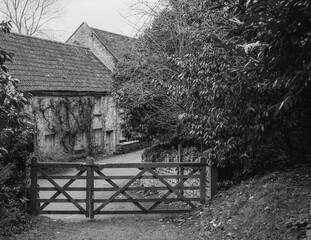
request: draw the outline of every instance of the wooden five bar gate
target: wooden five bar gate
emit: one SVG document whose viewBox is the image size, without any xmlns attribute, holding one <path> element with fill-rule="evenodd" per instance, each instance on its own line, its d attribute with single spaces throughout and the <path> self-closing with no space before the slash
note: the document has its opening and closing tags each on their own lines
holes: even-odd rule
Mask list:
<svg viewBox="0 0 311 240">
<path fill-rule="evenodd" d="M 39 162 L 34 156 L 31 160 L 31 200 L 30 198 L 31 212 L 34 214 L 82 214 L 92 219 L 95 215 L 102 214 L 136 214 L 140 213 L 144 214 L 155 213 L 179 213 L 188 212 L 196 208 L 199 203 L 204 204 L 207 198 L 212 198 L 215 193 L 216 188 L 216 184 L 214 180 L 216 176 L 212 166 L 208 165 L 205 158 L 201 158 L 199 162 L 157 163 L 124 163 L 94 164 L 94 162 L 84 163 L 47 163 Z M 108 175 L 106 172 L 110 169 L 136 169 L 136 173 L 132 175 Z M 61 175 L 50 174 L 48 170 L 52 168 L 69 169 L 76 169 L 73 175 L 68 175 L 69 173 Z M 109 210 L 108 205 L 116 203 L 130 203 L 136 205 L 135 209 L 130 209 L 114 208 Z M 156 170 L 159 168 L 178 168 L 183 170 L 174 175 L 169 175 L 161 174 Z M 53 203 L 69 203 L 77 209 L 71 210 L 63 207 L 48 209 L 46 208 Z M 150 191 L 163 192 L 155 197 L 143 197 L 139 194 L 131 194 L 134 192 Z M 142 179 L 150 179 L 157 180 L 160 184 L 150 186 L 135 184 L 138 181 L 142 181 Z M 182 202 L 177 209 L 172 209 L 169 205 L 164 209 L 157 209 L 161 203 L 173 203 L 176 202 Z M 197 197 L 189 197 L 184 193 L 188 190 L 195 190 L 199 192 Z M 191 179 L 197 179 L 198 186 L 186 186 L 186 181 Z M 83 191 L 85 198 L 74 198 L 70 193 Z M 46 198 L 39 197 L 39 193 L 52 192 L 52 195 Z M 172 184 L 168 179 L 177 179 L 176 184 Z M 74 186 L 75 181 L 83 181 L 78 186 Z M 50 186 L 39 186 L 43 181 Z M 113 194 L 106 196 L 102 196 L 109 192 Z M 184 169 L 189 169 L 186 175 Z M 103 181 L 109 186 L 103 186 Z"/>
</svg>

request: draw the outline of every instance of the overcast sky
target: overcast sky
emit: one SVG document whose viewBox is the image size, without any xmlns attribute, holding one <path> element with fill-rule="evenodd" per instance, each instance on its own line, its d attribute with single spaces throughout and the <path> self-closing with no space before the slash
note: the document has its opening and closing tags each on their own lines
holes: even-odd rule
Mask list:
<svg viewBox="0 0 311 240">
<path fill-rule="evenodd" d="M 57 21 L 50 25 L 49 28 L 53 29 L 53 33 L 55 40 L 66 41 L 74 31 L 80 26 L 82 22 L 86 22 L 91 27 L 100 29 L 133 37 L 137 32 L 138 29 L 142 27 L 144 23 L 148 22 L 148 18 L 143 17 L 142 10 L 145 3 L 153 7 L 159 0 L 59 0 L 62 7 L 62 17 Z"/>
</svg>

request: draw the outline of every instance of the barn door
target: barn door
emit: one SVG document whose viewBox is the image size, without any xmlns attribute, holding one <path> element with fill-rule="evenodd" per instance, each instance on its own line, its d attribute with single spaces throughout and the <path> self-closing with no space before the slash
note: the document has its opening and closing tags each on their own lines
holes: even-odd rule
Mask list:
<svg viewBox="0 0 311 240">
<path fill-rule="evenodd" d="M 106 131 L 106 149 L 108 153 L 112 153 L 113 151 L 113 131 Z"/>
</svg>

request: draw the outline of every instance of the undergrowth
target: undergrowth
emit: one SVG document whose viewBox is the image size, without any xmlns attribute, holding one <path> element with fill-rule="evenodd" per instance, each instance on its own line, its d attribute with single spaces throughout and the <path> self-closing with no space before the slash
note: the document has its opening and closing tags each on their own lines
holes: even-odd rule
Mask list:
<svg viewBox="0 0 311 240">
<path fill-rule="evenodd" d="M 199 240 L 215 239 L 219 240 L 224 239 L 229 240 L 233 239 L 246 240 L 261 240 L 265 239 L 274 240 L 301 240 L 306 239 L 306 228 L 309 221 L 310 202 L 311 190 L 310 186 L 311 180 L 311 165 L 299 165 L 292 169 L 277 171 L 262 176 L 258 176 L 234 186 L 230 187 L 226 190 L 221 190 L 209 205 L 203 206 L 203 210 L 191 214 L 190 220 L 185 221 L 183 228 L 190 226 L 191 231 L 195 232 L 199 231 Z"/>
<path fill-rule="evenodd" d="M 28 216 L 26 212 L 26 208 L 27 200 L 23 195 L 24 195 L 23 189 L 20 187 L 14 187 L 2 186 L 0 189 L 0 236 L 9 236 L 13 234 L 17 234 L 30 229 L 31 227 L 31 223 Z"/>
</svg>

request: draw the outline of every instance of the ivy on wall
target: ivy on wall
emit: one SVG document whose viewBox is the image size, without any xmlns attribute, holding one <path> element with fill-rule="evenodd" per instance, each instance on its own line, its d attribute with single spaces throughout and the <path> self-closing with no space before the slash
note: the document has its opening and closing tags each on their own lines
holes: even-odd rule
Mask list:
<svg viewBox="0 0 311 240">
<path fill-rule="evenodd" d="M 95 103 L 91 97 L 74 97 L 72 98 L 63 97 L 56 99 L 50 99 L 47 105 L 40 98 L 38 101 L 38 111 L 42 117 L 47 123 L 47 126 L 50 131 L 57 134 L 64 149 L 68 153 L 73 154 L 75 145 L 77 141 L 77 137 L 79 133 L 85 133 L 88 147 L 88 154 L 93 155 L 94 151 L 94 142 L 92 134 L 91 135 L 93 116 L 93 112 Z"/>
</svg>

